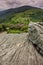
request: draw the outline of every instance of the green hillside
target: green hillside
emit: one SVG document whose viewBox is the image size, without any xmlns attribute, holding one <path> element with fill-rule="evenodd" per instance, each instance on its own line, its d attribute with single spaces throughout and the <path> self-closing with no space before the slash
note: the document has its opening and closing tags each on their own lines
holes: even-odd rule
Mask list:
<svg viewBox="0 0 43 65">
<path fill-rule="evenodd" d="M 43 10 L 41 9 L 36 9 L 38 8 L 34 9 L 36 8 L 31 8 L 31 9 L 23 11 L 19 13 L 14 13 L 16 12 L 11 13 L 8 15 L 6 15 L 4 19 L 1 19 L 0 17 L 0 32 L 5 31 L 7 31 L 7 33 L 19 33 L 28 32 L 28 26 L 29 22 L 32 22 L 30 21 L 35 22 L 43 22 Z"/>
</svg>

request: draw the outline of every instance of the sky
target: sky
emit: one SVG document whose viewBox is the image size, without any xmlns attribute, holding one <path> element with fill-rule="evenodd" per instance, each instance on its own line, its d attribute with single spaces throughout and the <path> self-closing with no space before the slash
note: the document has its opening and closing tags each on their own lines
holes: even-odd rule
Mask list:
<svg viewBox="0 0 43 65">
<path fill-rule="evenodd" d="M 14 8 L 26 5 L 32 6 L 36 7 L 43 8 L 43 0 L 0 0 L 0 10 L 5 10 L 10 8 Z"/>
</svg>

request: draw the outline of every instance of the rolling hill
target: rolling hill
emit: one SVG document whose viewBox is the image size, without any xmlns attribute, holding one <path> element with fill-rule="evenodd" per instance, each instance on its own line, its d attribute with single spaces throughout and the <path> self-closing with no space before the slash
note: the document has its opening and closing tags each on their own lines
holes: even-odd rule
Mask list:
<svg viewBox="0 0 43 65">
<path fill-rule="evenodd" d="M 12 9 L 9 9 L 4 11 L 0 11 L 0 27 L 2 31 L 4 27 L 4 30 L 6 30 L 7 27 L 7 31 L 12 33 L 12 32 L 15 32 L 16 31 L 16 32 L 20 32 L 21 30 L 22 32 L 27 32 L 27 29 L 28 29 L 28 25 L 30 21 L 33 21 L 33 22 L 40 22 L 43 21 L 43 9 L 37 8 L 36 7 L 31 7 L 31 6 L 23 6 L 18 8 L 12 8 Z M 11 30 L 12 28 L 13 30 Z M 14 30 L 16 30 L 14 31 Z M 10 30 L 10 31 L 9 31 Z"/>
</svg>

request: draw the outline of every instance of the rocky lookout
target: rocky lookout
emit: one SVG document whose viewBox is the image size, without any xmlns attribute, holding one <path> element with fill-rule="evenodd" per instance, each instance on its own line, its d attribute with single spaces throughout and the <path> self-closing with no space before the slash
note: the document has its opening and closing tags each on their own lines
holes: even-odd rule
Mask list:
<svg viewBox="0 0 43 65">
<path fill-rule="evenodd" d="M 28 33 L 14 34 L 0 34 L 0 65 L 43 65 L 43 22 L 39 23 L 30 23 L 29 26 L 29 32 Z"/>
</svg>

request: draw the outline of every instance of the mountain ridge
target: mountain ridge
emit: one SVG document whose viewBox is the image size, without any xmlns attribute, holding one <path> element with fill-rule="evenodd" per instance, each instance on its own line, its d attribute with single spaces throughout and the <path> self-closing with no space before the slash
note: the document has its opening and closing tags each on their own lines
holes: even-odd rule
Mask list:
<svg viewBox="0 0 43 65">
<path fill-rule="evenodd" d="M 2 16 L 13 12 L 16 13 L 17 13 L 27 10 L 34 8 L 35 9 L 40 9 L 40 8 L 29 6 L 20 6 L 22 7 L 12 8 L 2 11 L 0 11 L 0 17 L 4 17 Z"/>
</svg>

